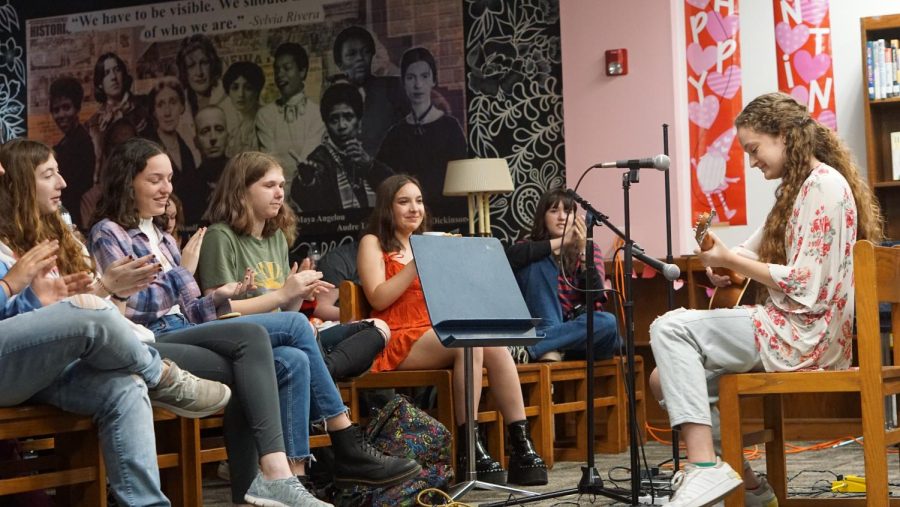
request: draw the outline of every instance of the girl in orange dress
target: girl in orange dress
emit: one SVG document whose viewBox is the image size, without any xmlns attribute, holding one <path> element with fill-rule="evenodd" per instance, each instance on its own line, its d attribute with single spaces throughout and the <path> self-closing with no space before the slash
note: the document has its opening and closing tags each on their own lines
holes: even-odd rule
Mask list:
<svg viewBox="0 0 900 507">
<path fill-rule="evenodd" d="M 453 367 L 454 411 L 457 425 L 463 424 L 465 411 L 463 349 L 443 347 L 431 326 L 410 245 L 410 235 L 423 232 L 427 226 L 427 216 L 419 183 L 415 178 L 404 174 L 388 177 L 377 189 L 375 207 L 371 216 L 367 234 L 359 241 L 358 268 L 364 292 L 373 309 L 372 316 L 383 320 L 391 327 L 392 338 L 373 364 L 372 371 L 411 370 Z M 547 484 L 547 471 L 544 462 L 534 449 L 525 415 L 522 395 L 514 362 L 506 347 L 473 348 L 475 372 L 485 367 L 501 413 L 509 423 L 507 429 L 511 451 L 507 482 L 523 485 Z M 503 468 L 486 451 L 476 431 L 476 469 L 478 481 L 505 483 Z M 457 470 L 465 470 L 465 442 L 457 442 Z M 481 375 L 473 377 L 476 411 L 481 389 Z M 456 433 L 464 439 L 465 430 Z"/>
</svg>

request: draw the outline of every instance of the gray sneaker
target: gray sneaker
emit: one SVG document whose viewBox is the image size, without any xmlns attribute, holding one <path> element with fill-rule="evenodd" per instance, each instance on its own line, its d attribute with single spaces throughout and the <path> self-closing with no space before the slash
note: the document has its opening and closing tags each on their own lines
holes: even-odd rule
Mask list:
<svg viewBox="0 0 900 507">
<path fill-rule="evenodd" d="M 172 360 L 164 359 L 169 368 L 155 387 L 149 390 L 149 396 L 152 405 L 168 410 L 184 417 L 193 418 L 199 418 L 214 414 L 226 406 L 231 396 L 231 392 L 228 386 L 216 381 L 201 379 L 188 372 L 181 369 Z"/>
<path fill-rule="evenodd" d="M 292 477 L 285 479 L 265 480 L 262 473 L 258 473 L 244 497 L 245 501 L 255 506 L 272 507 L 333 507 L 333 505 L 320 500 L 307 491 L 296 477 Z"/>
</svg>

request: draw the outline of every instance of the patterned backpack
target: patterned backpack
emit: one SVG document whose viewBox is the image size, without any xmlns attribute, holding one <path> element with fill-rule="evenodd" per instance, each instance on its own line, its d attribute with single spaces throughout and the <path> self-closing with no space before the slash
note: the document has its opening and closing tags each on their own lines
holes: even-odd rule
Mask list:
<svg viewBox="0 0 900 507">
<path fill-rule="evenodd" d="M 423 489 L 436 488 L 445 491 L 453 481 L 453 474 L 451 454 L 451 435 L 448 429 L 410 401 L 407 397 L 398 394 L 374 415 L 366 428 L 366 436 L 373 446 L 386 454 L 414 459 L 422 465 L 422 472 L 405 482 L 386 488 L 377 488 L 358 486 L 341 491 L 335 500 L 336 506 L 384 506 L 411 507 L 416 505 L 416 497 Z M 442 499 L 435 495 L 430 499 L 422 499 L 427 502 L 443 503 Z"/>
</svg>

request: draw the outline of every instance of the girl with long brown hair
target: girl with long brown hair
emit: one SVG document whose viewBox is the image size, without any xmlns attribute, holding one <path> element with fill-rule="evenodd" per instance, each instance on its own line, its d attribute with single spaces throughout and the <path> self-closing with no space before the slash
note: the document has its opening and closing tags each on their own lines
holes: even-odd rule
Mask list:
<svg viewBox="0 0 900 507">
<path fill-rule="evenodd" d="M 620 343 L 615 316 L 602 310 L 602 302 L 606 301 L 605 293 L 600 293 L 592 309 L 585 308 L 584 288 L 588 279 L 592 278 L 591 288 L 605 289 L 602 254 L 598 246 L 594 245 L 595 268 L 591 271 L 586 269 L 584 257 L 586 233 L 584 219 L 575 213 L 575 202 L 561 188 L 547 190 L 539 200 L 534 214 L 532 228 L 527 240 L 511 245 L 506 252 L 524 298 L 532 316 L 541 319 L 538 329 L 545 337 L 536 344 L 528 347 L 516 347 L 511 349 L 517 362 L 540 361 L 559 361 L 563 352 L 570 358 L 583 358 L 586 345 L 586 326 L 588 317 L 594 320 L 594 358 L 598 360 L 611 357 Z"/>
<path fill-rule="evenodd" d="M 392 330 L 391 340 L 372 366 L 372 371 L 411 370 L 453 367 L 454 411 L 457 424 L 463 425 L 465 416 L 465 390 L 462 349 L 444 347 L 431 327 L 410 244 L 410 237 L 427 229 L 427 218 L 420 185 L 415 178 L 403 174 L 387 177 L 377 189 L 375 207 L 370 219 L 368 233 L 359 241 L 358 268 L 364 292 L 373 309 L 372 316 L 386 321 Z M 511 449 L 508 478 L 504 479 L 503 468 L 487 452 L 476 433 L 476 470 L 478 479 L 486 482 L 534 485 L 547 483 L 547 469 L 542 459 L 536 452 L 531 441 L 515 364 L 506 347 L 473 348 L 475 372 L 485 367 L 501 413 L 508 423 L 507 432 Z M 465 442 L 457 442 L 457 470 L 466 470 Z M 475 396 L 475 414 L 481 389 L 481 375 L 475 375 L 473 379 Z M 466 431 L 459 431 L 456 435 L 465 435 Z"/>
<path fill-rule="evenodd" d="M 764 285 L 766 302 L 754 306 L 713 310 L 675 310 L 657 319 L 651 327 L 651 344 L 658 368 L 650 382 L 656 396 L 663 399 L 673 427 L 680 427 L 690 463 L 676 480 L 679 485 L 669 505 L 683 506 L 708 505 L 743 484 L 740 475 L 716 457 L 714 442 L 714 404 L 718 376 L 724 372 L 769 371 L 793 371 L 803 369 L 847 369 L 851 364 L 854 303 L 852 246 L 857 239 L 882 240 L 882 219 L 878 206 L 851 159 L 850 153 L 833 131 L 811 118 L 806 108 L 784 93 L 771 93 L 752 100 L 736 118 L 737 136 L 753 167 L 758 168 L 767 180 L 781 179 L 775 193 L 776 201 L 763 227 L 737 249 L 729 250 L 712 232 L 713 248 L 695 252 L 706 267 L 725 267 Z M 757 479 L 745 463 L 746 499 L 765 506 L 775 497 L 768 486 Z M 715 285 L 727 284 L 727 278 L 709 273 Z"/>
</svg>

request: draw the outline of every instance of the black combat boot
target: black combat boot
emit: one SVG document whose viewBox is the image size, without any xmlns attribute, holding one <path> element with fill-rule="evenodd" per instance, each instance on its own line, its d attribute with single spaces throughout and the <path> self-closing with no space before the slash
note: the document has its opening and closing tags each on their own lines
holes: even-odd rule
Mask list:
<svg viewBox="0 0 900 507">
<path fill-rule="evenodd" d="M 545 463 L 536 451 L 530 437 L 529 425 L 527 419 L 507 424 L 507 451 L 509 458 L 508 483 L 523 485 L 545 485 L 548 481 L 548 473 Z"/>
<path fill-rule="evenodd" d="M 489 483 L 503 485 L 507 483 L 506 472 L 499 463 L 492 458 L 483 444 L 477 422 L 475 424 L 475 467 L 477 480 Z M 466 480 L 467 464 L 467 441 L 466 424 L 457 426 L 457 460 L 456 477 L 460 480 Z"/>
<path fill-rule="evenodd" d="M 341 488 L 357 485 L 384 487 L 390 486 L 407 480 L 417 475 L 421 470 L 421 466 L 414 460 L 390 456 L 382 453 L 369 444 L 358 426 L 354 424 L 344 429 L 329 433 L 335 458 L 334 469 L 334 483 L 336 487 Z"/>
</svg>

